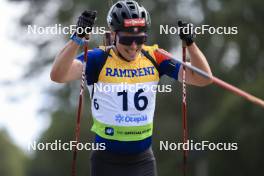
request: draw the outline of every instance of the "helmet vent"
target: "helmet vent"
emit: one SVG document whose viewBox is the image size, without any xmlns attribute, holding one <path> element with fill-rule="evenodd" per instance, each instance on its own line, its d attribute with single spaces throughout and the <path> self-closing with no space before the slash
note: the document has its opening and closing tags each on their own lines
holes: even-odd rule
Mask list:
<svg viewBox="0 0 264 176">
<path fill-rule="evenodd" d="M 132 18 L 138 18 L 138 15 L 136 14 L 132 14 Z"/>
<path fill-rule="evenodd" d="M 125 12 L 123 12 L 121 13 L 121 14 L 124 20 L 125 18 L 126 20 L 127 16 Z"/>
<path fill-rule="evenodd" d="M 128 6 L 131 8 L 129 9 L 135 10 L 135 6 L 133 5 Z"/>
<path fill-rule="evenodd" d="M 119 21 L 118 17 L 116 13 L 113 13 L 113 16 L 118 23 L 120 24 L 120 19 Z"/>
<path fill-rule="evenodd" d="M 129 1 L 127 2 L 125 3 L 127 4 L 133 4 L 133 2 Z"/>
<path fill-rule="evenodd" d="M 122 5 L 119 3 L 117 3 L 116 6 L 118 8 L 122 8 Z"/>
<path fill-rule="evenodd" d="M 145 12 L 141 12 L 141 16 L 142 18 L 146 18 L 146 16 Z"/>
</svg>

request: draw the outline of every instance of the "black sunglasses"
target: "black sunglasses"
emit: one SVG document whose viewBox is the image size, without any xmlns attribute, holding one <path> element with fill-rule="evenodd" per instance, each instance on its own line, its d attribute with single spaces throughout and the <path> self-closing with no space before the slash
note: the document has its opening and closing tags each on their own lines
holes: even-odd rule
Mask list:
<svg viewBox="0 0 264 176">
<path fill-rule="evenodd" d="M 147 35 L 145 34 L 146 35 L 132 36 L 128 36 L 117 34 L 119 38 L 119 43 L 123 44 L 124 45 L 130 45 L 134 42 L 138 45 L 140 45 L 146 42 L 147 40 Z"/>
</svg>

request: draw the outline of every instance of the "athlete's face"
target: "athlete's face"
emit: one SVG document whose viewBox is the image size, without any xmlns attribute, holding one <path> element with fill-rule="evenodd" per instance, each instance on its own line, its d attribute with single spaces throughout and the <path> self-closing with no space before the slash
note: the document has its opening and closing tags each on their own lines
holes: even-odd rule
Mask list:
<svg viewBox="0 0 264 176">
<path fill-rule="evenodd" d="M 135 60 L 135 59 L 140 52 L 142 48 L 142 46 L 146 40 L 146 34 L 143 32 L 135 34 L 126 32 L 120 32 L 116 33 L 116 46 L 119 53 L 126 59 L 130 61 Z"/>
</svg>

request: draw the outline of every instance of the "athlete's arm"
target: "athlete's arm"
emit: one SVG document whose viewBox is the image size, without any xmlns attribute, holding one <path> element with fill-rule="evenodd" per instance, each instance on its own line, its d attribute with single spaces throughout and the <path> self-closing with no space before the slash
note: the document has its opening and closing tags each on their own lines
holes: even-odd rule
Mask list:
<svg viewBox="0 0 264 176">
<path fill-rule="evenodd" d="M 62 51 L 59 52 L 54 61 L 50 74 L 51 80 L 59 83 L 63 83 L 68 82 L 73 80 L 77 80 L 81 78 L 82 68 L 82 62 L 76 59 L 75 60 L 79 47 L 79 45 L 72 41 L 69 41 L 62 50 Z"/>
<path fill-rule="evenodd" d="M 76 32 L 71 38 L 72 40 L 68 42 L 64 48 L 62 50 L 56 57 L 54 62 L 52 68 L 50 75 L 51 79 L 52 80 L 59 83 L 63 83 L 79 79 L 81 78 L 82 70 L 82 62 L 75 59 L 79 48 L 82 43 L 83 45 L 82 40 L 84 37 L 88 37 L 87 33 L 91 32 L 96 18 L 96 11 L 84 11 L 78 19 L 77 24 L 77 28 L 81 28 L 82 33 L 78 33 Z"/>
<path fill-rule="evenodd" d="M 212 75 L 212 73 L 209 65 L 206 59 L 206 58 L 194 42 L 190 46 L 186 46 L 191 58 L 190 63 L 190 64 L 204 71 L 210 75 Z M 212 81 L 201 76 L 194 72 L 189 69 L 186 69 L 186 83 L 189 84 L 199 86 L 205 86 L 211 83 L 212 83 Z M 182 80 L 183 67 L 181 65 L 178 77 L 179 81 L 183 81 Z"/>
<path fill-rule="evenodd" d="M 154 55 L 157 63 L 159 67 L 161 77 L 164 74 L 176 80 L 182 81 L 182 77 L 183 69 L 182 65 L 173 60 L 168 58 L 162 54 L 157 51 L 154 51 Z M 191 58 L 191 63 L 188 63 L 206 72 L 210 75 L 212 75 L 209 65 L 207 62 L 205 57 L 196 45 L 193 43 L 192 45 L 188 46 L 188 50 L 190 54 Z M 188 69 L 186 69 L 186 78 L 185 80 L 187 84 L 189 84 L 199 86 L 203 86 L 207 85 L 211 83 L 211 80 L 208 80 Z"/>
<path fill-rule="evenodd" d="M 153 53 L 157 64 L 159 68 L 159 70 L 160 76 L 165 75 L 169 76 L 170 77 L 176 79 L 174 80 L 178 80 L 178 78 L 180 67 L 181 65 L 178 63 L 169 58 L 155 50 Z M 162 51 L 166 52 L 165 50 Z"/>
<path fill-rule="evenodd" d="M 191 29 L 192 29 L 192 25 L 187 23 L 181 22 L 183 21 L 178 21 L 178 26 L 181 27 L 186 27 L 189 29 L 187 34 L 183 32 L 183 29 L 180 29 L 180 34 L 179 32 L 180 39 L 186 43 L 188 52 L 189 52 L 191 58 L 190 63 L 192 65 L 204 71 L 209 75 L 212 75 L 210 68 L 205 56 L 203 54 L 197 46 L 194 41 L 194 38 L 195 36 Z M 208 79 L 202 77 L 192 71 L 188 69 L 186 69 L 186 83 L 198 86 L 205 86 L 211 83 L 212 81 Z M 183 71 L 183 67 L 181 66 L 179 74 L 179 79 L 181 82 Z"/>
</svg>

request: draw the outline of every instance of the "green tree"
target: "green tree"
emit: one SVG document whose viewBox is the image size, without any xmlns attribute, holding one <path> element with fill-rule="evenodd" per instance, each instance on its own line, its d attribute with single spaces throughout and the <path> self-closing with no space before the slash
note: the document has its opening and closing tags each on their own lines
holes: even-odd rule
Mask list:
<svg viewBox="0 0 264 176">
<path fill-rule="evenodd" d="M 1 130 L 0 133 L 0 175 L 5 176 L 26 176 L 26 170 L 28 159 L 22 151 L 15 145 L 13 143 L 10 139 L 10 138 L 4 130 Z"/>
<path fill-rule="evenodd" d="M 263 79 L 264 74 L 263 47 L 264 38 L 262 34 L 263 18 L 263 2 L 255 0 L 250 1 L 242 0 L 226 1 L 210 0 L 188 1 L 155 0 L 153 1 L 140 1 L 150 12 L 152 19 L 152 29 L 150 33 L 150 43 L 159 43 L 160 47 L 169 50 L 176 48 L 180 43 L 178 36 L 174 35 L 159 35 L 159 24 L 167 24 L 171 26 L 176 26 L 177 20 L 181 18 L 187 21 L 195 21 L 196 25 L 208 24 L 212 26 L 238 26 L 238 35 L 198 35 L 196 41 L 207 57 L 214 74 L 222 79 L 232 83 L 239 87 L 263 98 Z M 263 153 L 261 149 L 263 145 L 263 110 L 258 107 L 215 86 L 211 85 L 205 88 L 188 87 L 188 118 L 190 137 L 198 141 L 203 140 L 210 140 L 216 142 L 238 142 L 239 150 L 232 152 L 208 151 L 204 152 L 192 151 L 189 156 L 189 173 L 195 175 L 232 175 L 256 175 L 262 173 L 260 165 L 263 161 Z M 173 84 L 173 92 L 165 94 L 158 94 L 157 99 L 156 117 L 155 122 L 154 147 L 158 162 L 158 170 L 161 175 L 175 175 L 175 172 L 179 173 L 181 168 L 181 152 L 177 151 L 164 152 L 159 150 L 159 140 L 175 142 L 181 142 L 180 99 L 181 95 L 180 84 L 164 77 L 162 84 Z M 106 26 L 105 20 L 108 9 L 108 1 L 102 1 L 66 0 L 48 1 L 34 0 L 29 2 L 31 7 L 21 20 L 22 26 L 35 23 L 44 25 L 58 23 L 65 25 L 74 24 L 77 16 L 85 9 L 93 9 L 98 11 L 97 26 Z M 79 86 L 78 82 L 73 82 L 57 90 L 47 90 L 57 101 L 52 104 L 52 108 L 48 107 L 44 108 L 49 112 L 52 119 L 51 127 L 41 136 L 40 141 L 51 141 L 58 137 L 66 141 L 73 139 L 74 119 L 76 108 L 75 99 L 77 99 Z M 30 175 L 52 175 L 65 174 L 69 171 L 71 155 L 69 152 L 49 152 L 37 151 L 31 165 Z M 54 58 L 55 54 L 58 50 L 51 52 L 51 48 L 62 45 L 56 38 L 29 40 L 27 37 L 26 42 L 31 41 L 38 50 L 37 57 L 30 66 L 26 75 L 34 78 L 42 69 L 50 65 Z M 88 158 L 86 153 L 81 155 L 79 164 L 81 175 L 88 174 Z M 91 133 L 87 131 L 91 122 L 82 121 L 83 139 L 92 140 Z M 94 37 L 91 47 L 97 46 L 103 38 Z M 85 117 L 90 116 L 89 103 L 85 102 Z M 67 40 L 69 36 L 63 36 L 63 40 Z"/>
</svg>

